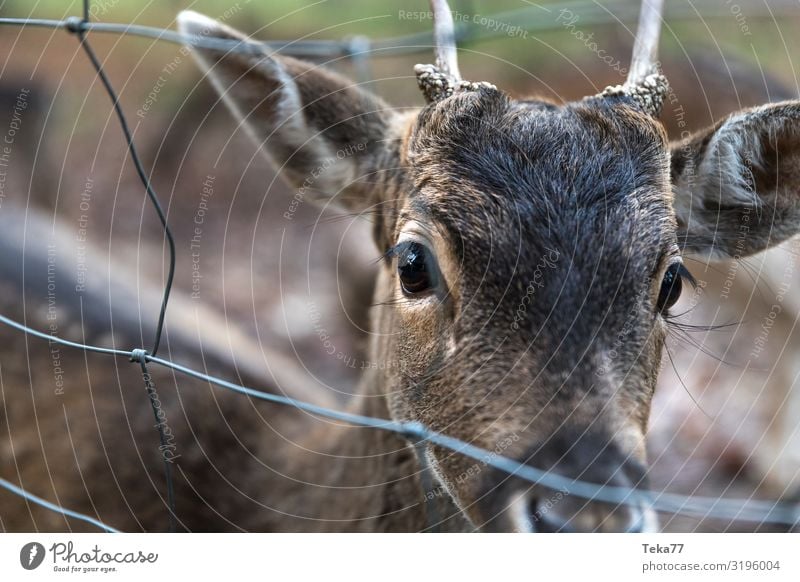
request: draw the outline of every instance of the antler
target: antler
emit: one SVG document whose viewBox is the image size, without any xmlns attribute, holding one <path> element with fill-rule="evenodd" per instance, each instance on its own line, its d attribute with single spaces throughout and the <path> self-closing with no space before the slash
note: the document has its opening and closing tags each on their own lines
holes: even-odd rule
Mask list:
<svg viewBox="0 0 800 582">
<path fill-rule="evenodd" d="M 458 66 L 454 23 L 452 13 L 446 0 L 430 0 L 434 23 L 434 43 L 435 65 L 424 65 L 418 64 L 414 68 L 418 83 L 428 102 L 438 101 L 448 97 L 457 91 L 473 91 L 483 87 L 495 89 L 494 85 L 484 82 L 471 82 L 462 80 Z"/>
<path fill-rule="evenodd" d="M 642 5 L 629 73 L 625 84 L 606 88 L 602 94 L 603 96 L 626 95 L 633 99 L 645 111 L 656 118 L 659 114 L 668 90 L 668 84 L 666 79 L 660 72 L 658 66 L 658 49 L 663 9 L 663 0 L 642 0 Z"/>
<path fill-rule="evenodd" d="M 444 74 L 457 81 L 462 80 L 458 66 L 454 22 L 450 8 L 446 0 L 431 0 L 430 4 L 433 13 L 434 29 L 434 50 L 436 67 Z"/>
<path fill-rule="evenodd" d="M 633 51 L 627 82 L 631 84 L 641 83 L 650 75 L 657 73 L 658 47 L 662 20 L 663 0 L 643 0 Z"/>
</svg>

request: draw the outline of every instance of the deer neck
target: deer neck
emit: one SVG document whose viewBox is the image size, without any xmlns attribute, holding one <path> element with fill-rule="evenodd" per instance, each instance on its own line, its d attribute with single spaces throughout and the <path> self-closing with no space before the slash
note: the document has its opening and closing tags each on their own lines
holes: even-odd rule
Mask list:
<svg viewBox="0 0 800 582">
<path fill-rule="evenodd" d="M 314 418 L 311 422 L 312 431 L 303 438 L 284 443 L 286 464 L 282 471 L 290 480 L 282 479 L 278 488 L 273 487 L 269 498 L 276 501 L 278 511 L 272 514 L 282 521 L 271 524 L 270 529 L 313 531 L 422 531 L 429 525 L 425 501 L 426 492 L 422 489 L 419 467 L 413 447 L 404 437 L 387 431 L 352 426 L 336 421 Z M 360 392 L 348 407 L 349 412 L 377 418 L 390 419 L 385 400 L 372 386 L 381 386 L 379 374 L 369 374 L 363 378 Z M 439 515 L 460 515 L 446 496 L 440 495 L 435 498 Z M 446 521 L 444 529 L 464 530 L 463 518 L 457 517 Z M 284 511 L 305 518 L 299 520 L 281 516 Z"/>
<path fill-rule="evenodd" d="M 413 447 L 401 436 L 385 431 L 347 425 L 337 421 L 313 418 L 311 432 L 298 443 L 287 443 L 287 447 L 294 450 L 285 456 L 288 460 L 287 474 L 309 485 L 294 487 L 286 506 L 303 508 L 303 514 L 312 518 L 301 522 L 301 528 L 319 531 L 340 531 L 344 529 L 359 531 L 419 531 L 425 527 L 424 493 L 421 488 Z M 349 412 L 377 418 L 390 418 L 384 401 L 370 385 L 381 380 L 374 373 L 363 378 L 360 391 L 347 408 Z"/>
</svg>

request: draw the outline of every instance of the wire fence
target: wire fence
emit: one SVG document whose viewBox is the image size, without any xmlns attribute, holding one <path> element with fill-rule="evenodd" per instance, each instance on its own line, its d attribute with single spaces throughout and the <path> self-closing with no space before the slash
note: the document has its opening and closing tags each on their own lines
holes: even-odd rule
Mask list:
<svg viewBox="0 0 800 582">
<path fill-rule="evenodd" d="M 649 508 L 666 513 L 797 527 L 800 523 L 800 504 L 771 501 L 690 496 L 633 488 L 604 485 L 573 479 L 517 461 L 432 430 L 417 422 L 400 422 L 339 411 L 241 385 L 191 369 L 157 356 L 174 277 L 176 260 L 175 244 L 164 210 L 142 164 L 118 96 L 88 40 L 88 32 L 132 35 L 194 46 L 243 52 L 265 49 L 300 57 L 343 57 L 358 58 L 405 54 L 431 50 L 432 35 L 425 33 L 372 41 L 362 38 L 337 41 L 270 42 L 261 45 L 196 36 L 186 36 L 170 30 L 142 26 L 91 21 L 91 0 L 83 0 L 83 14 L 62 20 L 0 18 L 0 25 L 42 27 L 64 30 L 76 36 L 109 97 L 126 141 L 128 152 L 139 178 L 163 228 L 169 251 L 169 265 L 152 349 L 138 348 L 127 350 L 82 344 L 39 331 L 1 315 L 0 322 L 28 335 L 63 346 L 126 359 L 140 366 L 154 413 L 158 414 L 152 384 L 148 383 L 148 364 L 154 364 L 251 398 L 291 407 L 324 418 L 401 435 L 414 445 L 421 468 L 421 479 L 424 490 L 433 489 L 433 478 L 425 453 L 426 445 L 436 445 L 485 464 L 522 480 L 590 500 Z M 491 17 L 499 22 L 508 21 L 536 32 L 559 26 L 551 19 L 538 18 L 541 10 L 568 9 L 581 16 L 587 25 L 633 20 L 638 12 L 638 5 L 626 0 L 618 0 L 604 4 L 583 0 L 502 12 Z M 0 487 L 36 505 L 93 525 L 102 530 L 115 533 L 119 530 L 94 518 L 45 500 L 0 477 Z M 717 2 L 696 2 L 688 5 L 670 5 L 665 19 L 712 17 L 730 12 Z M 170 463 L 165 459 L 164 464 L 170 531 L 175 531 L 178 518 Z M 502 35 L 469 23 L 461 23 L 455 34 L 462 43 Z M 438 522 L 432 497 L 426 494 L 427 531 L 435 531 Z M 798 10 L 794 1 L 775 1 L 768 9 L 771 18 L 785 9 Z M 163 425 L 157 422 L 161 446 L 165 441 Z"/>
</svg>

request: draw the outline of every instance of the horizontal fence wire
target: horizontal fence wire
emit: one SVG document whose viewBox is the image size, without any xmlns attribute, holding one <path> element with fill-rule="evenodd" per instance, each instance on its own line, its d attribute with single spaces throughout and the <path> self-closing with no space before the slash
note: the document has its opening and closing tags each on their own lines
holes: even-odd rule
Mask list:
<svg viewBox="0 0 800 582">
<path fill-rule="evenodd" d="M 368 53 L 370 57 L 391 56 L 429 52 L 432 45 L 432 33 L 419 33 L 374 40 L 359 36 L 338 40 L 266 41 L 253 43 L 191 35 L 184 35 L 176 31 L 154 27 L 122 23 L 92 22 L 85 18 L 71 17 L 64 20 L 2 17 L 0 25 L 26 26 L 141 37 L 178 44 L 225 51 L 252 53 L 254 45 L 282 54 L 313 59 L 348 57 Z M 518 26 L 529 32 L 542 32 L 566 27 L 564 20 L 556 17 L 564 11 L 569 11 L 571 19 L 576 17 L 583 27 L 634 21 L 638 14 L 638 4 L 629 0 L 615 0 L 601 4 L 585 0 L 538 5 L 488 15 L 485 20 L 497 23 L 492 28 L 470 20 L 457 22 L 454 32 L 457 43 L 465 43 L 504 37 L 509 26 Z M 717 0 L 698 0 L 681 4 L 672 3 L 665 6 L 665 20 L 673 21 L 731 17 L 730 6 Z M 797 15 L 797 0 L 771 0 L 769 5 L 748 6 L 748 18 L 772 18 L 783 15 Z"/>
<path fill-rule="evenodd" d="M 30 502 L 55 512 L 93 525 L 100 529 L 109 533 L 121 533 L 119 530 L 96 519 L 81 513 L 64 508 L 56 504 L 30 493 L 22 488 L 0 477 L 0 487 Z"/>
<path fill-rule="evenodd" d="M 125 358 L 140 365 L 144 376 L 148 377 L 146 365 L 151 363 L 251 398 L 291 407 L 319 417 L 397 434 L 406 438 L 417 448 L 435 445 L 480 462 L 520 479 L 555 490 L 565 490 L 570 494 L 589 500 L 651 508 L 657 511 L 699 517 L 794 526 L 800 525 L 800 505 L 775 501 L 690 496 L 626 487 L 603 485 L 574 479 L 525 464 L 432 430 L 417 422 L 400 422 L 339 411 L 241 385 L 190 368 L 156 356 L 164 323 L 175 266 L 175 250 L 166 215 L 141 163 L 117 95 L 89 43 L 86 34 L 92 32 L 131 35 L 219 50 L 253 52 L 253 44 L 196 36 L 186 36 L 169 30 L 133 25 L 93 22 L 89 21 L 91 0 L 83 0 L 83 16 L 63 20 L 0 18 L 0 24 L 63 29 L 77 36 L 111 101 L 126 140 L 128 151 L 145 191 L 159 218 L 170 246 L 168 273 L 152 351 L 140 348 L 125 350 L 84 344 L 39 331 L 1 315 L 0 322 L 28 335 L 53 343 L 94 353 Z M 352 47 L 368 48 L 371 56 L 404 54 L 430 50 L 432 36 L 426 33 L 366 42 L 361 37 L 355 45 L 353 40 L 256 43 L 256 51 L 262 47 L 294 56 L 311 58 L 357 56 Z M 569 10 L 581 16 L 581 23 L 600 24 L 635 19 L 639 4 L 618 0 L 604 4 L 582 1 L 539 6 L 500 13 L 490 17 L 499 22 L 508 21 L 534 31 L 558 27 L 554 18 L 541 20 L 541 11 Z M 4 479 L 0 479 L 0 487 L 44 508 L 91 524 L 107 532 L 120 531 L 89 516 L 67 509 L 43 499 Z M 720 9 L 719 3 L 696 2 L 680 10 L 674 5 L 667 9 L 666 19 L 709 17 L 731 14 Z M 463 42 L 504 35 L 470 23 L 457 26 L 456 37 Z M 171 532 L 175 529 L 176 516 L 171 472 L 165 465 Z M 789 6 L 797 9 L 796 2 L 776 2 L 769 8 L 770 18 Z M 430 475 L 422 475 L 423 483 L 430 481 Z"/>
</svg>

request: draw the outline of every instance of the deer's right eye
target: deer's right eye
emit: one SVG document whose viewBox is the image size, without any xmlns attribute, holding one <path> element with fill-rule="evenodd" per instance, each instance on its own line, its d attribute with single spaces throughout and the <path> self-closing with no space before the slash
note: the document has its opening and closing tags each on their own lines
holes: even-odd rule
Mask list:
<svg viewBox="0 0 800 582">
<path fill-rule="evenodd" d="M 670 265 L 666 271 L 661 284 L 659 295 L 657 302 L 657 309 L 663 313 L 670 309 L 679 300 L 682 290 L 682 282 L 685 277 L 693 286 L 695 283 L 694 279 L 682 263 L 677 262 Z"/>
<path fill-rule="evenodd" d="M 436 282 L 435 266 L 429 252 L 421 243 L 411 242 L 403 247 L 398 254 L 398 273 L 403 291 L 409 295 L 421 293 L 433 287 Z"/>
</svg>

